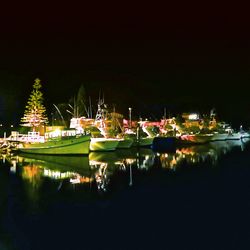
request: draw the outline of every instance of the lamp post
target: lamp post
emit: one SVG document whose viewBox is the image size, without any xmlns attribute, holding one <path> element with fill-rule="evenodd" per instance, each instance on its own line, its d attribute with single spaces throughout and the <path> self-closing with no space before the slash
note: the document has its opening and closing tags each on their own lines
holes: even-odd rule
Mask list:
<svg viewBox="0 0 250 250">
<path fill-rule="evenodd" d="M 129 186 L 132 186 L 133 184 L 132 176 L 132 172 L 131 163 L 129 167 L 130 171 L 130 179 Z"/>
<path fill-rule="evenodd" d="M 132 122 L 131 121 L 131 113 L 132 109 L 133 108 L 129 107 L 129 128 L 131 129 Z"/>
</svg>

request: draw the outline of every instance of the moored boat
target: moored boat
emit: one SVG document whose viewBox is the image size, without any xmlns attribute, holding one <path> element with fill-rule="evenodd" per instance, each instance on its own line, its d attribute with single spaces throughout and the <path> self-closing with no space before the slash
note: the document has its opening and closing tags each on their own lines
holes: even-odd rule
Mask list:
<svg viewBox="0 0 250 250">
<path fill-rule="evenodd" d="M 250 132 L 244 131 L 239 133 L 241 133 L 241 138 L 249 138 L 250 136 Z"/>
<path fill-rule="evenodd" d="M 242 135 L 241 134 L 240 132 L 236 132 L 232 131 L 233 132 L 229 132 L 226 138 L 226 140 L 240 140 Z"/>
<path fill-rule="evenodd" d="M 224 133 L 214 132 L 212 137 L 211 140 L 212 141 L 217 141 L 226 140 L 226 139 L 228 135 L 228 133 Z"/>
<path fill-rule="evenodd" d="M 133 140 L 132 147 L 148 147 L 152 146 L 154 138 L 155 137 L 145 136 L 141 136 L 139 137 L 135 134 L 130 134 L 126 136 L 130 136 L 128 137 Z"/>
<path fill-rule="evenodd" d="M 66 155 L 83 154 L 87 154 L 89 153 L 90 143 L 90 135 L 81 135 L 83 136 L 76 137 L 72 137 L 56 139 L 52 139 L 44 142 L 26 143 L 22 143 L 18 146 L 17 150 L 24 153 L 43 154 L 51 154 L 56 155 L 61 154 Z"/>
<path fill-rule="evenodd" d="M 153 136 L 149 135 L 147 135 L 144 131 L 143 132 L 139 126 L 136 131 L 136 132 L 130 129 L 129 129 L 126 131 L 125 132 L 126 137 L 132 139 L 133 141 L 132 147 L 148 147 L 152 146 L 154 138 Z"/>
<path fill-rule="evenodd" d="M 134 142 L 135 147 L 136 146 L 143 147 L 152 146 L 154 138 L 155 137 L 140 137 L 139 139 Z"/>
<path fill-rule="evenodd" d="M 213 138 L 213 134 L 184 134 L 186 135 L 182 135 L 178 138 L 177 142 L 180 144 L 200 144 L 209 142 Z"/>
<path fill-rule="evenodd" d="M 128 138 L 124 137 L 125 138 L 119 139 L 119 142 L 117 148 L 130 148 L 132 146 L 133 142 L 134 142 L 132 138 Z"/>
<path fill-rule="evenodd" d="M 90 151 L 114 151 L 117 147 L 119 143 L 119 139 L 101 137 L 95 138 L 92 137 L 91 139 L 90 146 Z"/>
</svg>

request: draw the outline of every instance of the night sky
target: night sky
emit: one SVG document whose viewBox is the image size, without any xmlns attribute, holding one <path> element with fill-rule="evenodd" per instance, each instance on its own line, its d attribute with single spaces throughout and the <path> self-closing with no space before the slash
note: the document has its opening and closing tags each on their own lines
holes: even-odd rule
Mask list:
<svg viewBox="0 0 250 250">
<path fill-rule="evenodd" d="M 250 127 L 249 68 L 249 21 L 243 6 L 214 6 L 193 6 L 189 4 L 185 6 L 155 6 L 143 4 L 127 6 L 104 5 L 62 6 L 51 5 L 47 6 L 27 6 L 6 7 L 1 13 L 0 68 L 0 123 L 18 123 L 22 115 L 35 78 L 40 78 L 43 84 L 43 91 L 49 114 L 53 109 L 52 104 L 66 102 L 77 93 L 80 85 L 84 85 L 87 93 L 91 98 L 93 105 L 97 104 L 99 91 L 104 93 L 106 103 L 128 117 L 128 107 L 132 107 L 134 118 L 141 117 L 154 119 L 161 118 L 165 107 L 170 117 L 180 112 L 198 111 L 204 113 L 215 108 L 220 118 L 229 122 L 238 127 L 239 123 Z"/>
</svg>

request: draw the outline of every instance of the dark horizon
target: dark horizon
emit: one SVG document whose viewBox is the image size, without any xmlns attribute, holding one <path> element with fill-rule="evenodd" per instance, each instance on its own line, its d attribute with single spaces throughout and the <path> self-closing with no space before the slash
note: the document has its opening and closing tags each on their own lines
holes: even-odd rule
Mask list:
<svg viewBox="0 0 250 250">
<path fill-rule="evenodd" d="M 237 8 L 233 8 L 229 11 L 221 11 L 218 5 L 215 11 L 210 12 L 209 7 L 206 11 L 200 12 L 190 6 L 176 14 L 148 8 L 147 12 L 136 12 L 136 5 L 132 11 L 127 13 L 125 9 L 115 12 L 113 8 L 106 12 L 99 10 L 93 17 L 91 13 L 72 12 L 65 8 L 61 13 L 53 12 L 53 7 L 48 12 L 43 9 L 14 13 L 11 17 L 5 14 L 1 17 L 3 22 L 2 38 L 0 42 L 1 53 L 0 74 L 1 91 L 0 102 L 0 123 L 18 123 L 22 115 L 35 78 L 41 78 L 46 106 L 51 114 L 52 105 L 67 101 L 78 92 L 79 86 L 84 85 L 87 93 L 91 98 L 93 106 L 97 104 L 99 92 L 103 92 L 105 96 L 105 101 L 110 107 L 115 106 L 116 110 L 128 117 L 128 108 L 132 107 L 135 118 L 141 116 L 155 119 L 163 116 L 164 108 L 171 114 L 175 115 L 180 112 L 198 111 L 203 113 L 215 108 L 219 117 L 237 126 L 242 123 L 246 126 L 250 126 L 250 103 L 247 88 L 249 81 L 249 35 L 247 31 L 249 22 L 242 12 L 238 12 Z"/>
</svg>

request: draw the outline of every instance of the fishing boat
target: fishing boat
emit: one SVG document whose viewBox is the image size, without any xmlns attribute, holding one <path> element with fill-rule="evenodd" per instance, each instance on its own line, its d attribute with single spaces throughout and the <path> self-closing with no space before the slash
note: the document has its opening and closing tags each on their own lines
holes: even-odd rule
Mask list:
<svg viewBox="0 0 250 250">
<path fill-rule="evenodd" d="M 133 140 L 132 146 L 135 147 L 151 147 L 153 143 L 154 137 L 150 135 L 143 130 L 143 128 L 138 126 L 136 129 L 136 131 L 131 129 L 130 128 L 125 131 L 125 137 Z"/>
<path fill-rule="evenodd" d="M 132 146 L 133 147 L 148 147 L 152 146 L 154 138 L 155 137 L 145 136 L 139 136 L 134 132 L 130 132 L 126 131 L 125 134 L 126 132 L 126 137 L 129 138 L 133 141 Z"/>
<path fill-rule="evenodd" d="M 132 145 L 134 141 L 132 138 L 128 138 L 124 137 L 124 138 L 119 139 L 119 143 L 117 147 L 119 149 L 126 148 L 130 148 Z"/>
<path fill-rule="evenodd" d="M 100 137 L 96 138 L 91 137 L 90 147 L 90 151 L 114 151 L 117 147 L 119 143 L 119 139 L 111 138 Z"/>
<path fill-rule="evenodd" d="M 40 139 L 34 140 L 34 136 L 30 141 L 28 136 L 26 140 L 20 140 L 16 150 L 25 153 L 41 154 L 60 155 L 80 155 L 78 154 L 84 155 L 89 154 L 90 146 L 90 140 L 91 136 L 88 134 L 76 134 L 75 131 L 70 130 L 68 131 L 64 131 L 60 133 L 60 136 L 51 137 L 47 134 L 44 136 L 39 136 Z M 40 132 L 35 132 L 38 133 Z"/>
<path fill-rule="evenodd" d="M 227 130 L 228 134 L 226 138 L 226 140 L 240 140 L 241 138 L 241 133 L 239 132 L 234 131 L 234 129 L 230 128 L 228 129 Z"/>
<path fill-rule="evenodd" d="M 241 134 L 238 132 L 234 132 L 229 134 L 228 135 L 226 138 L 226 140 L 240 140 L 241 138 Z"/>
<path fill-rule="evenodd" d="M 228 136 L 228 133 L 225 132 L 221 133 L 220 133 L 216 131 L 213 133 L 212 139 L 211 137 L 211 141 L 217 141 L 226 140 Z"/>
<path fill-rule="evenodd" d="M 250 136 L 250 132 L 248 131 L 242 131 L 240 132 L 241 134 L 241 138 L 249 138 Z"/>
<path fill-rule="evenodd" d="M 134 145 L 135 146 L 144 147 L 148 147 L 152 146 L 154 138 L 155 137 L 140 137 L 139 139 L 135 140 Z"/>
<path fill-rule="evenodd" d="M 177 140 L 179 144 L 200 144 L 209 142 L 213 138 L 213 134 L 183 134 L 185 135 L 181 135 L 178 139 L 179 140 Z"/>
</svg>

